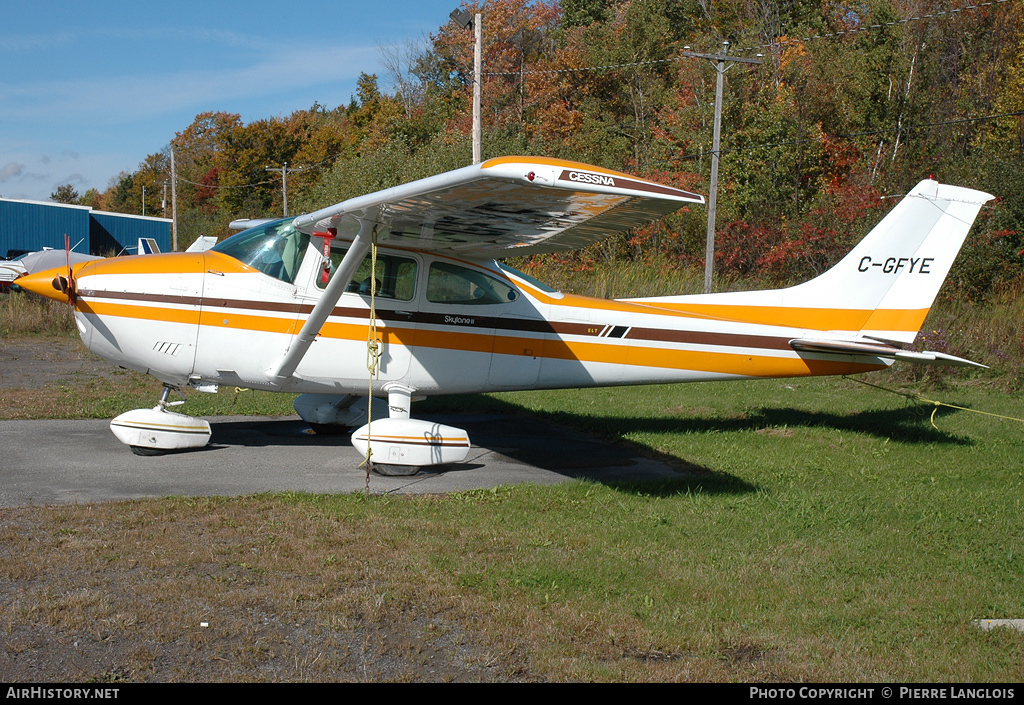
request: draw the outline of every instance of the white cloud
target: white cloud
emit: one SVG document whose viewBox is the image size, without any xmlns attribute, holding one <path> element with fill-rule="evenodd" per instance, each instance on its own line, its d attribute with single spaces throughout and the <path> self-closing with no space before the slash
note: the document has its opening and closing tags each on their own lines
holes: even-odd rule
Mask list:
<svg viewBox="0 0 1024 705">
<path fill-rule="evenodd" d="M 86 185 L 89 183 L 86 177 L 79 173 L 73 173 L 60 180 L 59 184 Z"/>
<path fill-rule="evenodd" d="M 15 177 L 21 176 L 25 168 L 24 164 L 14 162 L 10 162 L 2 168 L 0 168 L 0 182 L 6 182 Z"/>
<path fill-rule="evenodd" d="M 102 14 L 90 6 L 40 32 L 35 10 L 25 12 L 20 25 L 10 24 L 0 33 L 0 64 L 19 69 L 0 71 L 0 179 L 5 191 L 28 189 L 30 198 L 45 200 L 61 174 L 73 174 L 77 189 L 93 187 L 103 190 L 113 175 L 135 168 L 146 154 L 158 151 L 197 114 L 209 110 L 240 113 L 244 122 L 285 114 L 319 102 L 324 105 L 347 104 L 359 72 L 380 73 L 380 55 L 358 12 L 339 28 L 307 21 L 304 16 L 323 19 L 316 9 L 280 18 L 280 8 L 254 7 L 244 21 L 218 22 L 236 12 L 227 10 L 207 18 L 207 25 L 178 26 L 167 19 L 181 10 L 144 12 L 130 20 L 115 13 Z M 396 24 L 408 18 L 392 17 Z"/>
<path fill-rule="evenodd" d="M 101 43 L 160 42 L 177 41 L 190 43 L 207 42 L 230 46 L 241 46 L 252 42 L 252 37 L 233 31 L 214 28 L 100 27 L 86 29 L 70 29 L 49 33 L 0 36 L 0 51 L 15 53 L 26 53 L 36 51 L 52 52 L 61 47 Z"/>
<path fill-rule="evenodd" d="M 279 93 L 351 81 L 362 71 L 373 71 L 378 61 L 378 49 L 374 47 L 323 47 L 299 49 L 281 47 L 247 66 L 221 70 L 196 70 L 153 76 L 126 75 L 78 80 L 54 80 L 18 85 L 0 83 L 0 120 L 64 120 L 85 121 L 96 127 L 123 124 L 171 112 L 219 109 L 228 101 L 269 99 Z"/>
</svg>

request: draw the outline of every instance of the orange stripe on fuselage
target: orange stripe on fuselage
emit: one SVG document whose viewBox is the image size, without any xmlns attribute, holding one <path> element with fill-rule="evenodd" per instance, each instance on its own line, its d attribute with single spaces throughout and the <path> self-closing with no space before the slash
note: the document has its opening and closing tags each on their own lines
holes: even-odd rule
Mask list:
<svg viewBox="0 0 1024 705">
<path fill-rule="evenodd" d="M 521 355 L 552 359 L 716 373 L 757 377 L 776 377 L 847 374 L 885 368 L 885 364 L 872 364 L 814 360 L 795 355 L 771 356 L 741 350 L 715 352 L 640 345 L 636 340 L 629 342 L 598 342 L 502 335 L 491 332 L 478 333 L 380 325 L 377 331 L 383 343 L 490 354 Z M 290 336 L 297 333 L 304 319 L 244 314 L 233 312 L 148 306 L 79 299 L 78 306 L 83 312 L 129 318 L 203 325 L 213 328 L 242 329 Z M 354 341 L 366 340 L 366 324 L 328 321 L 320 332 L 321 338 Z M 595 299 L 602 309 L 619 310 L 645 307 Z"/>
<path fill-rule="evenodd" d="M 529 349 L 534 357 L 641 367 L 651 367 L 757 377 L 778 377 L 850 374 L 885 368 L 885 364 L 873 364 L 814 360 L 792 355 L 778 357 L 746 352 L 712 352 L 609 343 L 570 341 L 558 338 L 552 339 L 521 338 L 499 335 L 494 337 L 492 348 L 490 336 L 436 331 L 419 330 L 416 334 L 416 346 L 421 347 L 513 355 L 526 355 Z"/>
<path fill-rule="evenodd" d="M 918 331 L 930 309 L 902 310 L 898 309 L 880 310 L 766 306 L 660 302 L 640 299 L 629 301 L 604 299 L 568 294 L 558 298 L 530 289 L 531 296 L 555 308 L 580 309 L 595 311 L 611 311 L 630 314 L 668 315 L 684 318 L 694 318 L 824 331 L 836 330 L 851 331 L 869 330 Z M 516 285 L 523 288 L 517 280 Z"/>
<path fill-rule="evenodd" d="M 159 307 L 105 302 L 80 298 L 76 306 L 82 313 L 146 320 L 208 326 L 208 327 L 242 329 L 290 335 L 297 333 L 302 323 L 292 318 L 282 318 L 216 311 L 201 311 L 197 308 L 187 309 L 171 307 Z"/>
<path fill-rule="evenodd" d="M 541 357 L 552 359 L 574 360 L 637 367 L 647 367 L 761 377 L 779 377 L 836 374 L 847 374 L 885 368 L 884 364 L 875 365 L 807 359 L 794 355 L 776 357 L 747 352 L 720 352 L 698 351 L 675 348 L 656 348 L 634 344 L 630 345 L 550 339 L 544 341 Z M 522 344 L 530 344 L 531 340 L 522 340 Z"/>
<path fill-rule="evenodd" d="M 679 314 L 726 321 L 809 329 L 826 331 L 830 330 L 857 331 L 863 330 L 918 331 L 930 309 L 902 310 L 898 309 L 876 310 L 714 304 L 689 303 L 663 303 L 635 301 L 630 303 L 659 309 Z"/>
<path fill-rule="evenodd" d="M 297 334 L 301 327 L 301 322 L 293 318 L 279 318 L 254 315 L 203 310 L 198 324 L 213 328 L 249 330 L 290 335 Z"/>
</svg>

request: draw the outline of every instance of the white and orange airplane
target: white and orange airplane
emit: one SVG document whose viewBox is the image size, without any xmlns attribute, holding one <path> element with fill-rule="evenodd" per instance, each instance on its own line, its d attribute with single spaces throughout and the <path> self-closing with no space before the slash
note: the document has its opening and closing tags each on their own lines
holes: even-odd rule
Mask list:
<svg viewBox="0 0 1024 705">
<path fill-rule="evenodd" d="M 206 251 L 122 257 L 49 270 L 18 279 L 20 287 L 72 304 L 84 345 L 117 365 L 155 375 L 166 387 L 157 407 L 127 412 L 111 422 L 115 435 L 141 455 L 206 445 L 211 435 L 208 422 L 169 411 L 168 392 L 186 387 L 213 392 L 220 384 L 299 394 L 294 408 L 313 427 L 356 427 L 352 442 L 383 474 L 411 474 L 423 466 L 463 461 L 471 444 L 465 431 L 410 417 L 411 401 L 424 396 L 515 390 L 849 374 L 884 368 L 896 359 L 928 364 L 977 365 L 943 353 L 904 350 L 914 339 L 981 206 L 993 196 L 973 190 L 922 180 L 838 265 L 809 282 L 786 289 L 607 301 L 560 293 L 495 259 L 575 249 L 705 200 L 699 195 L 585 164 L 542 158 L 507 156 L 352 199 L 301 217 L 261 222 Z"/>
</svg>

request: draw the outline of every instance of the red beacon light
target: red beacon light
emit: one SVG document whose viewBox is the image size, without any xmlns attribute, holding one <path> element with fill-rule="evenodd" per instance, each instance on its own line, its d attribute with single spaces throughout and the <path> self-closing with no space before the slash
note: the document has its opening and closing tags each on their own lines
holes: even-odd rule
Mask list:
<svg viewBox="0 0 1024 705">
<path fill-rule="evenodd" d="M 337 236 L 337 229 L 333 227 L 329 227 L 326 232 L 322 232 L 316 231 L 312 233 L 314 237 L 319 237 L 323 238 L 323 248 L 322 252 L 323 260 L 322 264 L 321 283 L 325 285 L 329 282 L 331 267 L 330 251 L 331 245 L 331 240 Z"/>
</svg>

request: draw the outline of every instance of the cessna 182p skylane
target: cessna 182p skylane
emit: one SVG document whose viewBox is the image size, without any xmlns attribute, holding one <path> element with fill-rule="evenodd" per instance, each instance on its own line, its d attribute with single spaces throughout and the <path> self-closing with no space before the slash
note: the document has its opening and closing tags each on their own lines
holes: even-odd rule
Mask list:
<svg viewBox="0 0 1024 705">
<path fill-rule="evenodd" d="M 166 385 L 157 407 L 131 411 L 111 421 L 115 435 L 142 455 L 205 445 L 211 436 L 208 422 L 168 411 L 168 391 L 185 386 L 209 392 L 224 384 L 299 394 L 294 407 L 306 422 L 353 427 L 373 418 L 353 433 L 353 444 L 383 473 L 408 474 L 423 466 L 463 461 L 471 447 L 466 431 L 410 418 L 411 400 L 422 396 L 496 391 L 858 373 L 883 368 L 897 360 L 934 364 L 977 365 L 943 353 L 906 351 L 892 343 L 912 343 L 987 194 L 923 180 L 834 268 L 806 283 L 786 289 L 607 301 L 559 293 L 494 259 L 573 249 L 705 200 L 698 195 L 598 167 L 547 158 L 503 157 L 352 199 L 307 215 L 257 224 L 203 252 L 124 257 L 54 269 L 19 279 L 21 287 L 71 304 L 85 346 L 118 365 L 152 374 Z M 375 348 L 379 363 L 373 375 L 367 369 L 368 347 Z"/>
</svg>

